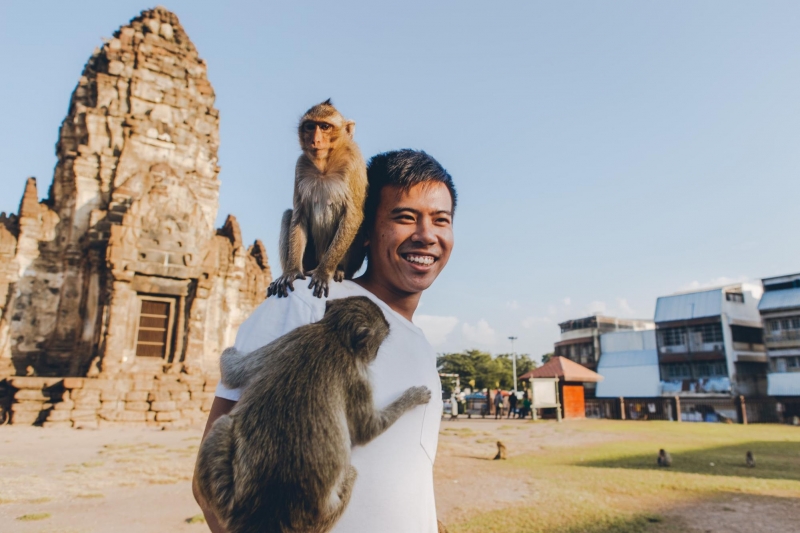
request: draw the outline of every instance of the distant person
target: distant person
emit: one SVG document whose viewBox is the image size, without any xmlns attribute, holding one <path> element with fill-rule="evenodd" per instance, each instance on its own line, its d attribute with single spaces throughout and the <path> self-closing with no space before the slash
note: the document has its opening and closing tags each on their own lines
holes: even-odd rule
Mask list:
<svg viewBox="0 0 800 533">
<path fill-rule="evenodd" d="M 527 392 L 526 390 L 523 394 L 522 406 L 521 413 L 520 417 L 524 419 L 531 410 L 531 406 L 532 404 Z"/>
<path fill-rule="evenodd" d="M 502 417 L 503 405 L 503 398 L 502 391 L 498 388 L 495 395 L 494 399 L 495 411 L 495 419 Z"/>
<path fill-rule="evenodd" d="M 516 407 L 518 399 L 515 392 L 511 392 L 508 399 L 509 403 L 509 410 L 507 418 L 511 418 L 513 414 L 516 418 Z"/>
</svg>

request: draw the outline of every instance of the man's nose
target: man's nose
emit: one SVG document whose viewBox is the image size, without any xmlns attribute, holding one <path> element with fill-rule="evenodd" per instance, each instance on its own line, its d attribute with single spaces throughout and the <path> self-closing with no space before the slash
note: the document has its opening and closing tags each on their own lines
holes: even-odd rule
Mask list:
<svg viewBox="0 0 800 533">
<path fill-rule="evenodd" d="M 426 217 L 420 217 L 413 238 L 415 241 L 426 244 L 432 244 L 436 242 L 436 238 L 433 222 Z"/>
</svg>

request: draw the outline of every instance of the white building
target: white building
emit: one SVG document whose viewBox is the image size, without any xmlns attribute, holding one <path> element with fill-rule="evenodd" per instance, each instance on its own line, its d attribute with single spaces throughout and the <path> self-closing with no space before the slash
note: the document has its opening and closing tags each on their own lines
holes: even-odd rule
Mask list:
<svg viewBox="0 0 800 533">
<path fill-rule="evenodd" d="M 764 325 L 766 347 L 769 358 L 768 391 L 769 396 L 800 396 L 800 274 L 795 274 L 763 279 L 764 294 L 758 306 Z"/>
<path fill-rule="evenodd" d="M 654 397 L 661 395 L 658 354 L 655 329 L 640 331 L 623 331 L 604 334 L 600 336 L 602 355 L 596 371 L 605 379 L 597 384 L 596 397 L 624 397 L 629 398 Z"/>
<path fill-rule="evenodd" d="M 758 306 L 763 290 L 760 285 L 741 283 L 713 289 L 673 295 L 658 298 L 655 317 L 662 395 L 730 394 L 752 396 L 766 394 L 767 358 Z"/>
</svg>

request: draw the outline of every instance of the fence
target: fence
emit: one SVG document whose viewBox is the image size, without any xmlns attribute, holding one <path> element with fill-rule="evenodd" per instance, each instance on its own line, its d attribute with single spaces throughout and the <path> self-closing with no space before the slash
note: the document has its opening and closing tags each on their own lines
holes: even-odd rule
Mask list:
<svg viewBox="0 0 800 533">
<path fill-rule="evenodd" d="M 740 397 L 695 398 L 678 396 L 672 397 L 638 398 L 602 398 L 585 400 L 585 414 L 586 418 L 628 420 L 658 420 L 692 422 L 742 423 L 784 423 L 800 425 L 800 398 L 748 398 Z"/>
</svg>

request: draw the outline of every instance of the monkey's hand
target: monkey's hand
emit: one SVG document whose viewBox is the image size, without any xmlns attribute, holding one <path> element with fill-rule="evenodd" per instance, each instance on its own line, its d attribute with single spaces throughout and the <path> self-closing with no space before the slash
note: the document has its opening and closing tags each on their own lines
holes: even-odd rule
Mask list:
<svg viewBox="0 0 800 533">
<path fill-rule="evenodd" d="M 274 295 L 278 297 L 288 297 L 289 290 L 294 291 L 293 282 L 297 279 L 305 280 L 305 276 L 301 270 L 285 272 L 271 283 L 268 288 L 267 297 Z"/>
<path fill-rule="evenodd" d="M 404 392 L 403 396 L 405 400 L 409 402 L 410 406 L 421 405 L 428 404 L 432 396 L 430 389 L 425 386 L 418 386 L 416 387 L 411 387 Z"/>
<path fill-rule="evenodd" d="M 313 296 L 320 298 L 325 297 L 327 298 L 329 294 L 329 282 L 331 278 L 330 274 L 323 272 L 318 268 L 309 272 L 311 279 L 308 287 L 313 290 L 312 291 Z"/>
<path fill-rule="evenodd" d="M 333 280 L 337 282 L 339 282 L 343 281 L 345 276 L 345 272 L 342 268 L 338 267 L 337 268 L 333 276 Z"/>
</svg>

